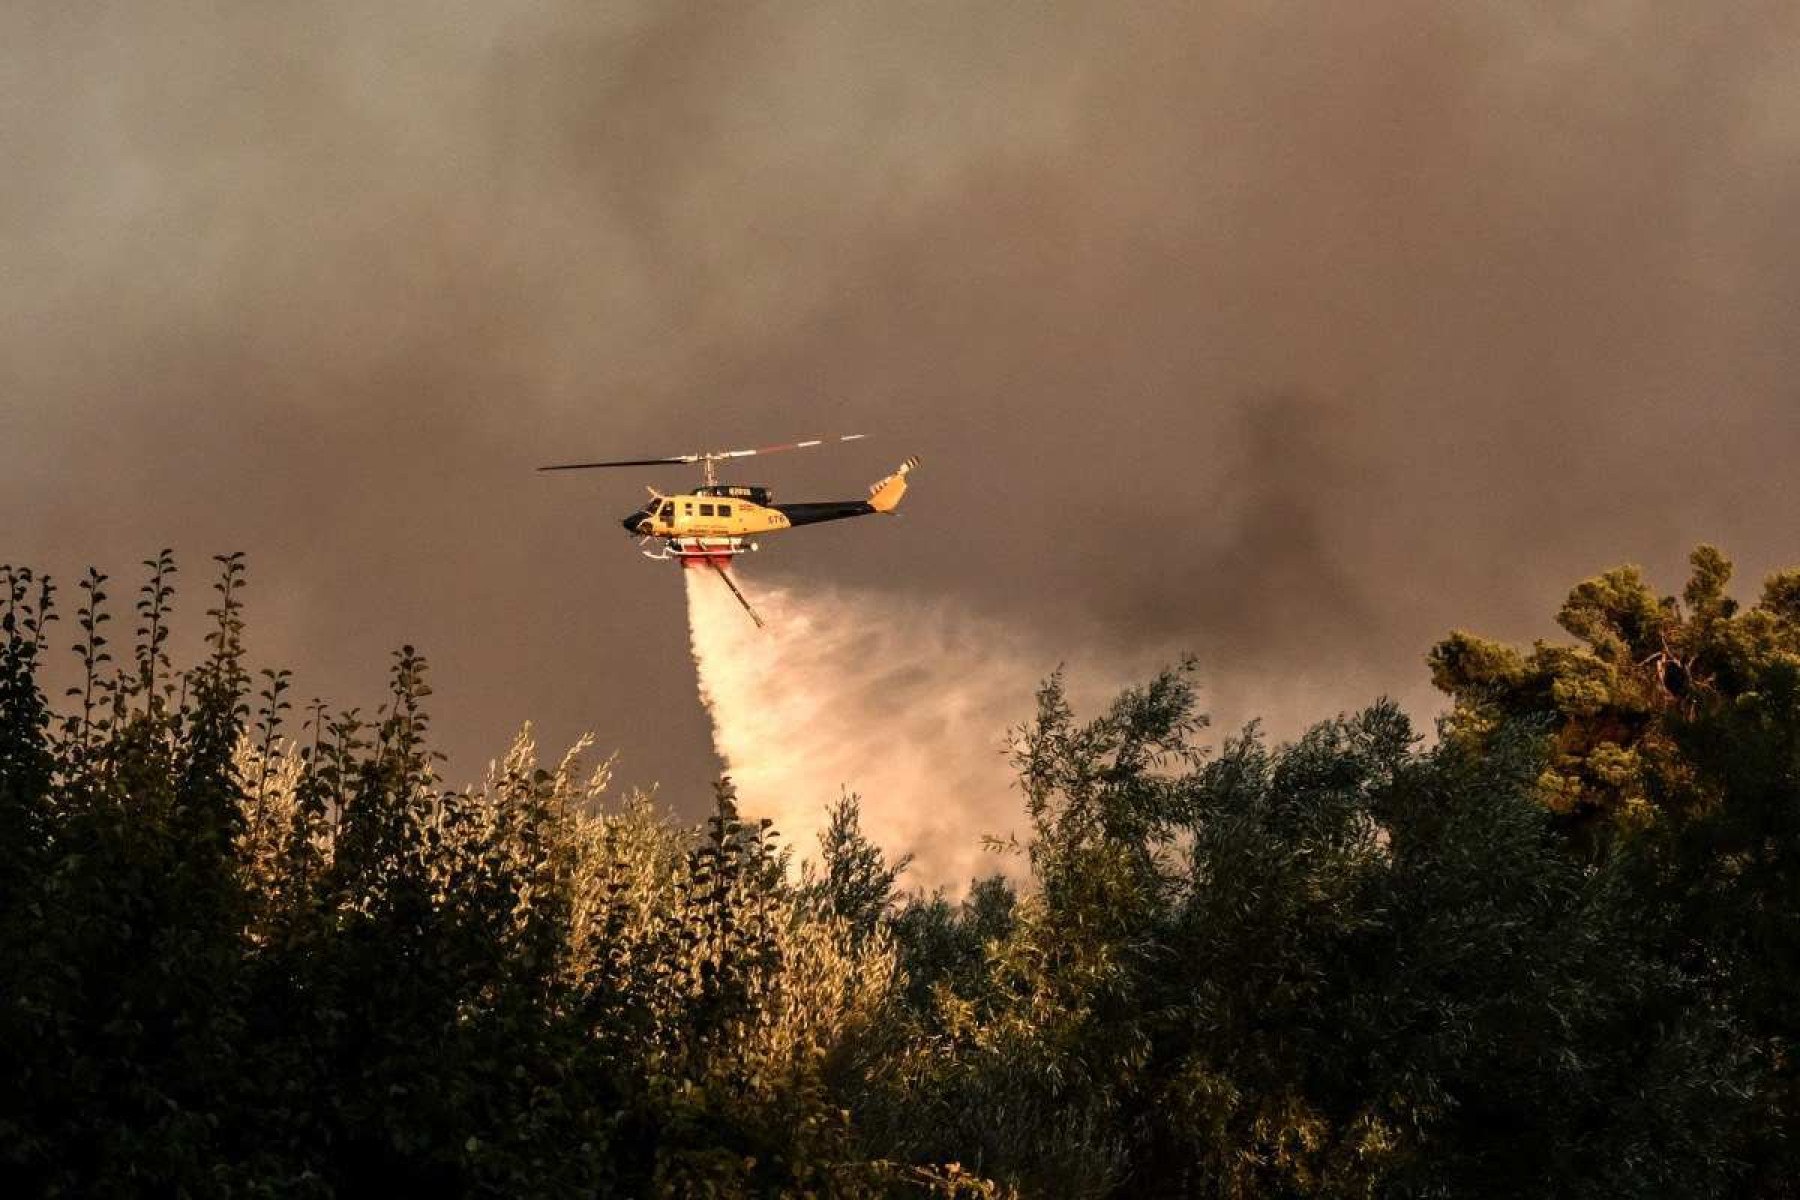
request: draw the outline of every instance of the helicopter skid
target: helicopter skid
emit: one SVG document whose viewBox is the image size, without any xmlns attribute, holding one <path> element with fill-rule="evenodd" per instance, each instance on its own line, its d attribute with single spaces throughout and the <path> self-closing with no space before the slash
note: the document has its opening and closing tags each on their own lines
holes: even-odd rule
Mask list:
<svg viewBox="0 0 1800 1200">
<path fill-rule="evenodd" d="M 651 557 L 678 559 L 684 567 L 727 566 L 735 556 L 755 550 L 757 545 L 742 538 L 677 538 L 666 541 L 661 553 Z"/>
</svg>

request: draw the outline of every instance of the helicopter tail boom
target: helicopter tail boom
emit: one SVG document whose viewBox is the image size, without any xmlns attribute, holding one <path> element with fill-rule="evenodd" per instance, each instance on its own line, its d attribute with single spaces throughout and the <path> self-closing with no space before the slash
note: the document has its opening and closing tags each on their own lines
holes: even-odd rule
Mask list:
<svg viewBox="0 0 1800 1200">
<path fill-rule="evenodd" d="M 897 508 L 907 488 L 906 475 L 918 464 L 918 459 L 912 456 L 893 473 L 871 486 L 868 500 L 827 501 L 780 504 L 770 506 L 788 518 L 790 526 L 795 527 L 873 514 L 891 514 Z"/>
</svg>

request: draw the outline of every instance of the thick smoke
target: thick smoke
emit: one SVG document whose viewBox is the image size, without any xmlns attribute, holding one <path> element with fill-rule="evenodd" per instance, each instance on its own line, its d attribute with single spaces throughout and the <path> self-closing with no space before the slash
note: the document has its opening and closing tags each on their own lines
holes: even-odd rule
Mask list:
<svg viewBox="0 0 1800 1200">
<path fill-rule="evenodd" d="M 302 692 L 368 705 L 387 649 L 410 639 L 434 657 L 438 727 L 466 775 L 528 715 L 552 742 L 592 727 L 631 782 L 660 777 L 679 803 L 704 803 L 709 733 L 684 668 L 681 585 L 638 562 L 615 524 L 640 495 L 634 478 L 532 479 L 539 461 L 674 453 L 857 430 L 883 438 L 744 476 L 796 500 L 851 495 L 899 455 L 920 453 L 932 469 L 883 536 L 826 527 L 769 544 L 791 576 L 995 623 L 1071 659 L 1198 655 L 1219 699 L 1293 696 L 1316 716 L 1419 685 L 1424 649 L 1453 624 L 1530 637 L 1574 577 L 1627 558 L 1668 577 L 1702 537 L 1734 549 L 1748 575 L 1793 561 L 1800 292 L 1800 8 L 1785 0 L 1709 5 L 1526 2 L 885 4 L 814 0 L 736 6 L 536 0 L 218 5 L 207 0 L 16 0 L 0 17 L 0 556 L 74 573 L 88 559 L 118 574 L 166 543 L 183 553 L 192 615 L 208 553 L 247 549 L 254 648 L 300 668 Z"/>
</svg>

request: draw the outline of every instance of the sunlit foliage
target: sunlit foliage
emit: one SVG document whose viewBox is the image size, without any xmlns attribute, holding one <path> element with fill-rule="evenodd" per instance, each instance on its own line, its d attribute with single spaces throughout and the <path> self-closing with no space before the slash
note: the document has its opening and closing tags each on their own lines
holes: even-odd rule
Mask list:
<svg viewBox="0 0 1800 1200">
<path fill-rule="evenodd" d="M 1635 572 L 1617 571 L 1576 589 L 1562 620 L 1581 645 L 1520 652 L 1459 633 L 1432 655 L 1458 707 L 1432 748 L 1385 702 L 1273 746 L 1253 728 L 1208 748 L 1190 664 L 1128 689 L 1098 716 L 1078 718 L 1053 677 L 1013 747 L 1030 834 L 1017 845 L 1031 884 L 976 880 L 962 898 L 903 893 L 905 864 L 862 835 L 858 797 L 842 797 L 815 852 L 742 815 L 728 780 L 699 827 L 673 821 L 643 795 L 614 796 L 584 744 L 546 765 L 528 727 L 475 788 L 446 788 L 431 748 L 427 662 L 409 646 L 393 655 L 387 699 L 371 714 L 294 701 L 292 676 L 246 663 L 242 560 L 221 558 L 204 662 L 178 671 L 167 654 L 177 568 L 167 552 L 148 562 L 129 651 L 113 640 L 106 576 L 79 580 L 71 632 L 79 681 L 57 705 L 42 693 L 56 593 L 31 572 L 7 568 L 0 605 L 0 1169 L 15 1194 L 335 1195 L 339 1194 L 977 1196 L 1792 1195 L 1800 928 L 1800 584 L 1778 575 L 1752 611 L 1731 606 L 1724 557 L 1703 549 L 1683 601 L 1655 600 Z"/>
<path fill-rule="evenodd" d="M 642 795 L 606 805 L 607 766 L 583 773 L 580 747 L 546 771 L 527 730 L 474 790 L 445 790 L 428 746 L 426 662 L 409 647 L 394 655 L 389 700 L 369 719 L 312 705 L 294 725 L 286 672 L 265 672 L 257 691 L 244 664 L 241 561 L 222 560 L 207 661 L 178 676 L 163 657 L 174 569 L 166 555 L 152 563 L 138 651 L 126 670 L 110 672 L 104 576 L 84 579 L 76 649 L 85 677 L 59 718 L 37 686 L 53 595 L 23 570 L 8 570 L 0 706 L 0 819 L 4 819 L 5 1096 L 0 1099 L 0 1165 L 33 1193 L 156 1192 L 314 1194 L 425 1186 L 508 1195 L 845 1193 L 914 1185 L 948 1194 L 981 1186 L 949 1166 L 885 1164 L 853 1155 L 849 1118 L 826 1081 L 879 1019 L 897 971 L 892 940 L 867 914 L 845 915 L 836 892 L 790 886 L 772 830 L 739 819 L 728 782 L 702 829 L 659 817 Z"/>
</svg>

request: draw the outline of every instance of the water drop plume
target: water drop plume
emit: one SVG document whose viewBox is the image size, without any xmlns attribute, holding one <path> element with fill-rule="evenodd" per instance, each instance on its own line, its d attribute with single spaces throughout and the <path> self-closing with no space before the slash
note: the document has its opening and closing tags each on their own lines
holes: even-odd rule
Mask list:
<svg viewBox="0 0 1800 1200">
<path fill-rule="evenodd" d="M 688 570 L 686 576 L 691 642 L 702 699 L 711 717 L 716 751 L 738 786 L 743 812 L 770 818 L 799 856 L 814 857 L 827 806 L 846 790 L 861 795 L 864 832 L 891 855 L 914 854 L 905 884 L 960 893 L 973 877 L 994 873 L 1023 874 L 1022 859 L 983 851 L 982 837 L 1025 833 L 1022 801 L 1007 750 L 1009 730 L 1031 717 L 1036 688 L 1058 663 L 1001 624 L 876 592 L 737 577 L 767 624 L 759 630 L 711 570 Z"/>
</svg>

